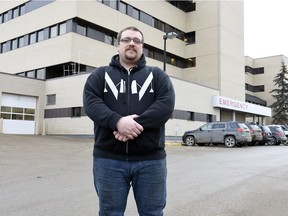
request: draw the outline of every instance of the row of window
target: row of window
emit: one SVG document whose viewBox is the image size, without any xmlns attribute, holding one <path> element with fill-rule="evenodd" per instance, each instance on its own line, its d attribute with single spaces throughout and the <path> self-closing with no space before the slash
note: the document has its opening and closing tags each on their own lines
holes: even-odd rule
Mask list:
<svg viewBox="0 0 288 216">
<path fill-rule="evenodd" d="M 189 12 L 197 10 L 196 9 L 196 5 L 197 4 L 193 3 L 193 1 L 189 0 L 183 0 L 181 1 L 177 0 L 179 1 L 175 0 L 177 1 L 171 0 L 167 0 L 167 2 L 168 2 L 181 10 L 185 12 Z"/>
<path fill-rule="evenodd" d="M 245 94 L 245 102 L 246 102 L 262 106 L 266 107 L 267 105 L 267 101 L 264 100 L 260 98 L 253 95 Z"/>
<path fill-rule="evenodd" d="M 15 120 L 19 120 L 34 121 L 35 119 L 35 109 L 29 108 L 17 107 L 1 106 L 0 118 L 5 119 Z"/>
<path fill-rule="evenodd" d="M 176 28 L 171 26 L 152 16 L 126 3 L 119 0 L 96 0 L 102 3 L 123 13 L 160 30 L 166 32 L 175 32 L 178 34 L 178 38 L 184 41 L 188 44 L 195 43 L 195 32 L 185 33 L 181 31 Z M 9 10 L 1 14 L 0 15 L 0 24 L 8 21 L 31 11 L 37 9 L 50 3 L 51 3 L 55 0 L 45 1 L 32 0 Z M 169 3 L 181 9 L 181 7 L 186 7 L 186 9 L 192 5 L 193 10 L 195 10 L 195 3 L 187 2 L 184 1 L 180 3 L 176 1 L 169 1 Z M 21 39 L 21 41 L 16 43 L 23 43 L 25 39 Z M 38 40 L 41 40 L 42 35 L 40 35 Z M 21 47 L 21 45 L 18 46 Z M 4 49 L 5 51 L 5 46 Z"/>
<path fill-rule="evenodd" d="M 59 77 L 74 75 L 93 71 L 96 68 L 91 66 L 80 64 L 73 62 L 70 62 L 61 64 L 57 65 L 53 65 L 45 68 L 36 69 L 17 73 L 17 75 L 27 77 L 39 79 L 44 80 Z"/>
<path fill-rule="evenodd" d="M 85 112 L 83 107 L 71 107 L 67 108 L 49 109 L 45 110 L 44 118 L 54 118 L 73 117 L 79 117 L 86 116 Z M 216 120 L 216 116 L 214 115 L 202 113 L 194 112 L 190 112 L 181 110 L 177 110 L 175 109 L 171 117 L 173 119 L 178 119 L 190 121 L 212 122 Z"/>
<path fill-rule="evenodd" d="M 194 121 L 211 122 L 216 120 L 216 116 L 214 115 L 195 112 L 184 111 L 182 110 L 177 110 L 175 109 L 171 117 L 171 118 L 176 119 L 181 119 L 183 120 Z M 45 118 L 50 118 L 69 117 L 79 117 L 84 116 L 86 115 L 82 107 L 70 107 L 72 108 L 53 109 L 45 110 Z M 46 96 L 46 105 L 56 105 L 56 94 L 50 94 Z"/>
<path fill-rule="evenodd" d="M 45 110 L 44 117 L 45 118 L 57 118 L 78 117 L 85 116 L 84 109 L 83 107 L 71 107 L 67 108 L 51 109 L 49 109 Z"/>
<path fill-rule="evenodd" d="M 249 73 L 253 75 L 262 74 L 264 74 L 264 67 L 257 68 L 253 68 L 249 66 L 245 66 L 245 73 Z"/>
<path fill-rule="evenodd" d="M 3 53 L 32 44 L 43 41 L 43 40 L 55 37 L 66 33 L 67 32 L 66 25 L 67 27 L 66 22 L 62 22 L 62 23 L 57 24 L 31 33 L 23 36 L 18 37 L 0 44 L 0 53 Z"/>
<path fill-rule="evenodd" d="M 73 19 L 36 31 L 20 37 L 4 42 L 0 44 L 0 53 L 9 51 L 39 42 L 51 38 L 64 34 L 68 32 L 74 32 L 93 39 L 98 40 L 107 44 L 112 45 L 116 45 L 116 39 L 117 33 L 80 19 Z M 22 72 L 18 75 L 34 78 L 41 79 L 47 79 L 62 76 L 71 75 L 75 74 L 75 70 L 71 70 L 72 72 L 67 71 L 67 65 L 63 64 L 54 70 L 51 66 L 51 74 L 47 68 L 43 68 Z M 196 58 L 185 59 L 174 55 L 167 52 L 167 63 L 181 68 L 196 67 Z M 163 61 L 163 51 L 154 47 L 144 44 L 144 47 L 143 51 L 145 56 L 152 58 L 156 60 Z M 76 64 L 78 65 L 76 67 L 81 69 L 81 72 L 86 72 L 95 69 L 88 66 Z M 57 73 L 57 76 L 52 75 Z"/>
<path fill-rule="evenodd" d="M 254 86 L 249 84 L 245 83 L 245 90 L 253 92 L 264 92 L 265 90 L 265 86 L 263 85 Z"/>
<path fill-rule="evenodd" d="M 35 10 L 50 3 L 54 1 L 55 0 L 40 0 L 42 1 L 36 0 L 32 0 L 25 3 L 11 9 L 0 14 L 0 24 L 7 22 L 10 20 L 17 18 L 19 16 L 21 16 L 33 10 Z"/>
<path fill-rule="evenodd" d="M 19 73 L 16 75 L 27 77 L 39 79 L 44 80 L 46 79 L 46 72 L 45 68 L 39 68 L 41 69 L 32 70 L 24 72 Z"/>
<path fill-rule="evenodd" d="M 124 2 L 119 0 L 97 0 L 97 1 L 106 5 L 127 15 L 147 24 L 151 26 L 164 32 L 176 32 L 178 35 L 178 39 L 182 40 L 188 44 L 192 44 L 195 43 L 195 32 L 186 33 L 186 34 L 178 29 L 160 20 L 142 11 Z M 174 4 L 172 0 L 171 2 L 169 3 Z M 178 6 L 180 4 L 174 3 Z"/>
</svg>

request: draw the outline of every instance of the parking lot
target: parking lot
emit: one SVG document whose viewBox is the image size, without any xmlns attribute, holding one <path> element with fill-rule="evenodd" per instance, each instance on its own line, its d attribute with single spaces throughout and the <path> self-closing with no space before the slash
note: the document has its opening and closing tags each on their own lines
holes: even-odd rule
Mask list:
<svg viewBox="0 0 288 216">
<path fill-rule="evenodd" d="M 236 148 L 226 148 L 222 146 L 185 146 L 171 144 L 167 146 L 168 176 L 168 197 L 165 216 L 282 216 L 287 215 L 288 209 L 288 146 L 259 146 Z M 0 135 L 0 216 L 88 216 L 97 215 L 98 204 L 93 185 L 92 172 L 92 155 L 93 141 L 90 137 L 48 136 Z M 126 216 L 136 216 L 137 212 L 133 198 L 130 193 Z"/>
</svg>

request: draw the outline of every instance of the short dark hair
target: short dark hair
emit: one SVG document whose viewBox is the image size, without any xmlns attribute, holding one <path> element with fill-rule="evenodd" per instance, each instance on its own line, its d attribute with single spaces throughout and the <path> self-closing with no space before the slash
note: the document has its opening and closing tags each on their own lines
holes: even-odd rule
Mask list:
<svg viewBox="0 0 288 216">
<path fill-rule="evenodd" d="M 133 26 L 128 26 L 130 27 L 127 27 L 123 29 L 120 31 L 119 32 L 117 35 L 117 43 L 119 44 L 121 39 L 122 33 L 127 30 L 130 30 L 140 32 L 140 33 L 142 37 L 142 43 L 144 43 L 144 36 L 142 32 L 142 31 L 137 28 Z"/>
</svg>

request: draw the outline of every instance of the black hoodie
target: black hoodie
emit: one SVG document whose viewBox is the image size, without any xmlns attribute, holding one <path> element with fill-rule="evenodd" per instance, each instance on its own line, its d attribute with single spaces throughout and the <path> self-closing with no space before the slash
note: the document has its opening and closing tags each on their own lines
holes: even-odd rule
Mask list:
<svg viewBox="0 0 288 216">
<path fill-rule="evenodd" d="M 93 153 L 94 157 L 108 158 L 122 160 L 147 160 L 162 159 L 166 157 L 165 146 L 165 124 L 171 116 L 174 108 L 175 100 L 175 95 L 173 87 L 168 75 L 159 68 L 146 66 L 146 61 L 143 54 L 137 66 L 132 68 L 128 71 L 120 65 L 119 59 L 119 55 L 115 55 L 108 66 L 100 67 L 91 73 L 86 82 L 84 89 L 84 95 L 83 99 L 85 112 L 94 123 L 95 140 Z M 145 129 L 138 137 L 126 142 L 118 141 L 114 136 L 112 132 L 116 130 L 116 124 L 122 116 L 136 114 L 139 116 L 135 120 Z"/>
</svg>

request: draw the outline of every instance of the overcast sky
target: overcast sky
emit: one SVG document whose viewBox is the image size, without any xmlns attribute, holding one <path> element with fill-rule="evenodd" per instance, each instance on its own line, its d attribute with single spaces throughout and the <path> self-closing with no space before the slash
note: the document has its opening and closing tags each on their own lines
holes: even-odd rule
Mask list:
<svg viewBox="0 0 288 216">
<path fill-rule="evenodd" d="M 288 0 L 244 0 L 244 50 L 245 56 L 250 56 L 251 58 L 268 57 L 266 56 L 280 55 L 282 54 L 288 57 Z"/>
</svg>

